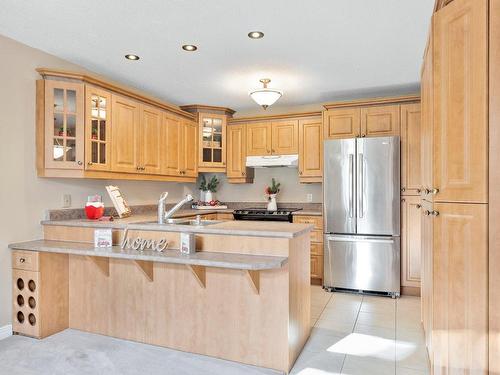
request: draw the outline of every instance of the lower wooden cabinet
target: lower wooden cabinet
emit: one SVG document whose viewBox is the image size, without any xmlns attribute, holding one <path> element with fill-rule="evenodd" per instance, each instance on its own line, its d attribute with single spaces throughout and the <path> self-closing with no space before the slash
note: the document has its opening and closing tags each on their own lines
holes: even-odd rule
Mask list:
<svg viewBox="0 0 500 375">
<path fill-rule="evenodd" d="M 311 264 L 311 283 L 322 285 L 324 272 L 323 259 L 324 252 L 323 247 L 323 220 L 322 216 L 295 215 L 293 221 L 295 223 L 310 224 L 314 225 L 314 229 L 311 234 L 310 252 L 311 256 L 310 260 Z"/>
<path fill-rule="evenodd" d="M 401 200 L 401 287 L 420 288 L 421 274 L 421 201 L 419 196 L 404 196 Z"/>
<path fill-rule="evenodd" d="M 38 338 L 43 338 L 52 334 L 68 328 L 69 317 L 68 310 L 69 293 L 68 288 L 68 254 L 42 253 L 27 251 L 12 251 L 12 288 L 13 305 L 12 330 L 16 333 Z"/>
</svg>

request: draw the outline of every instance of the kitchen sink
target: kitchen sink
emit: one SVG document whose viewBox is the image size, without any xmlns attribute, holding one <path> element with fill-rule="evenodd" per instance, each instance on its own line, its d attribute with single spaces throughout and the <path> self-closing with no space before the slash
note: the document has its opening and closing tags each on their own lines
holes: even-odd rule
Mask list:
<svg viewBox="0 0 500 375">
<path fill-rule="evenodd" d="M 163 224 L 158 224 L 160 225 L 177 225 L 198 226 L 206 226 L 220 223 L 223 221 L 213 220 L 200 220 L 188 219 L 180 218 L 178 219 L 169 219 Z M 146 221 L 144 222 L 139 222 L 134 224 L 157 224 L 159 223 L 156 221 Z"/>
</svg>

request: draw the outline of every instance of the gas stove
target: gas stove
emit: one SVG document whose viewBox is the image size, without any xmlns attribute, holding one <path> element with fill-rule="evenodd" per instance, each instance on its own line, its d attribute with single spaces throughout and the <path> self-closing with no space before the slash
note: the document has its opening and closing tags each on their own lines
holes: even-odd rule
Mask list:
<svg viewBox="0 0 500 375">
<path fill-rule="evenodd" d="M 284 221 L 293 222 L 293 218 L 292 213 L 301 210 L 301 208 L 280 208 L 275 211 L 268 211 L 264 208 L 247 208 L 243 209 L 233 210 L 233 216 L 235 220 L 245 220 L 268 221 Z"/>
</svg>

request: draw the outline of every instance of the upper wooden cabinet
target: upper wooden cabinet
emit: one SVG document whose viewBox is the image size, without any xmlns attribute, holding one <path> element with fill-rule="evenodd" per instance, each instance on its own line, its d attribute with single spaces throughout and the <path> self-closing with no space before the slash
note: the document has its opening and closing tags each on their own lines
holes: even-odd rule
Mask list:
<svg viewBox="0 0 500 375">
<path fill-rule="evenodd" d="M 360 136 L 361 122 L 361 108 L 340 108 L 338 109 L 331 109 L 323 112 L 324 134 L 324 139 L 331 139 L 352 138 Z"/>
<path fill-rule="evenodd" d="M 271 150 L 273 155 L 289 155 L 298 154 L 298 120 L 286 120 L 288 121 L 271 122 L 272 134 L 272 145 Z"/>
<path fill-rule="evenodd" d="M 161 157 L 162 147 L 168 147 L 171 143 L 163 144 L 161 141 L 162 137 L 163 113 L 157 109 L 153 107 L 143 105 L 141 108 L 140 144 L 139 149 L 140 153 L 139 157 L 140 171 L 147 174 L 162 174 Z"/>
<path fill-rule="evenodd" d="M 139 160 L 140 152 L 140 129 L 141 117 L 140 104 L 133 100 L 117 95 L 112 95 L 112 121 L 113 125 L 111 135 L 111 170 L 115 172 L 120 172 L 133 173 L 140 172 L 140 164 Z"/>
<path fill-rule="evenodd" d="M 434 130 L 434 151 L 433 188 L 438 190 L 433 201 L 444 201 L 484 203 L 488 201 L 488 102 L 488 14 L 486 1 L 461 0 L 453 2 L 436 13 L 433 18 L 434 56 L 433 68 L 434 94 L 433 98 Z"/>
<path fill-rule="evenodd" d="M 162 144 L 167 146 L 162 148 L 162 158 L 161 165 L 162 163 L 163 174 L 168 175 L 181 175 L 181 153 L 184 154 L 184 148 L 182 144 L 183 136 L 182 120 L 178 117 L 165 114 L 164 117 L 162 140 Z"/>
<path fill-rule="evenodd" d="M 424 58 L 424 64 L 422 69 L 421 88 L 421 108 L 422 112 L 421 123 L 421 184 L 422 186 L 420 194 L 422 198 L 433 202 L 433 194 L 430 194 L 433 185 L 433 65 L 433 48 L 432 38 L 428 44 Z"/>
<path fill-rule="evenodd" d="M 227 174 L 228 182 L 233 183 L 246 183 L 253 182 L 254 173 L 254 169 L 246 167 L 246 124 L 228 125 L 227 132 L 228 136 L 227 151 Z"/>
<path fill-rule="evenodd" d="M 39 152 L 43 152 L 39 157 L 44 163 L 40 161 L 38 165 L 39 169 L 43 166 L 46 168 L 63 169 L 84 170 L 84 160 L 85 129 L 84 120 L 84 84 L 61 81 L 47 80 L 37 83 L 39 95 L 37 99 L 39 117 L 43 111 L 44 121 L 39 121 L 37 133 L 44 139 L 43 150 L 39 141 Z"/>
<path fill-rule="evenodd" d="M 199 113 L 199 124 L 200 128 L 199 135 L 199 149 L 200 151 L 198 164 L 200 171 L 213 171 L 226 172 L 226 137 L 227 115 L 220 115 L 204 113 Z"/>
<path fill-rule="evenodd" d="M 272 133 L 271 122 L 262 122 L 260 123 L 249 123 L 247 126 L 247 156 L 251 156 L 272 155 Z"/>
<path fill-rule="evenodd" d="M 323 125 L 321 117 L 314 119 L 307 119 L 299 120 L 299 178 L 300 182 L 322 182 L 323 160 Z"/>
<path fill-rule="evenodd" d="M 88 170 L 94 170 L 109 171 L 111 168 L 111 112 L 112 97 L 109 91 L 90 85 L 85 85 L 85 158 L 86 162 L 85 168 Z"/>
<path fill-rule="evenodd" d="M 419 195 L 421 191 L 421 187 L 422 183 L 421 178 L 421 113 L 420 104 L 414 104 L 401 105 L 401 193 L 404 195 Z"/>
<path fill-rule="evenodd" d="M 392 136 L 400 134 L 400 105 L 384 105 L 382 106 L 376 106 L 364 108 L 361 109 L 361 137 L 382 136 Z"/>
<path fill-rule="evenodd" d="M 198 168 L 197 164 L 198 156 L 198 144 L 196 141 L 198 133 L 198 127 L 197 123 L 183 120 L 182 124 L 181 141 L 180 173 L 184 177 L 196 177 L 198 174 Z"/>
</svg>

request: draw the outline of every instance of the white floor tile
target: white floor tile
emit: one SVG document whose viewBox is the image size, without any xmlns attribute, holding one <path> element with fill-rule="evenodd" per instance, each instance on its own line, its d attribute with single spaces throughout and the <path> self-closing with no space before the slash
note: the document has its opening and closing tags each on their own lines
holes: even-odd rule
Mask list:
<svg viewBox="0 0 500 375">
<path fill-rule="evenodd" d="M 358 314 L 357 313 L 360 309 L 361 305 L 361 302 L 353 301 L 338 301 L 333 299 L 328 302 L 329 303 L 325 306 L 325 310 L 347 311 L 354 313 Z"/>
<path fill-rule="evenodd" d="M 385 313 L 363 312 L 361 311 L 358 316 L 357 323 L 363 325 L 367 325 L 380 327 L 384 328 L 395 329 L 396 322 L 395 321 L 395 315 L 392 313 Z"/>
<path fill-rule="evenodd" d="M 345 356 L 334 353 L 326 352 L 317 352 L 303 351 L 295 363 L 290 373 L 292 375 L 336 375 L 340 373 Z"/>
<path fill-rule="evenodd" d="M 396 375 L 429 375 L 430 373 L 428 370 L 424 371 L 417 370 L 406 368 L 401 368 L 397 367 L 396 370 Z"/>
<path fill-rule="evenodd" d="M 342 370 L 342 374 L 355 375 L 395 375 L 395 366 L 394 361 L 378 360 L 364 358 L 353 356 L 346 356 Z"/>
<path fill-rule="evenodd" d="M 396 340 L 396 366 L 401 367 L 424 371 L 428 369 L 428 355 L 425 346 L 419 345 L 415 343 Z"/>
<path fill-rule="evenodd" d="M 315 327 L 324 329 L 329 330 L 333 332 L 338 335 L 344 335 L 348 333 L 352 333 L 354 326 L 355 320 L 349 321 L 322 319 L 321 318 L 316 322 Z"/>
<path fill-rule="evenodd" d="M 389 298 L 365 296 L 362 301 L 360 311 L 366 312 L 389 313 L 394 313 L 396 310 L 396 304 L 395 300 Z"/>
<path fill-rule="evenodd" d="M 354 323 L 356 321 L 358 314 L 358 312 L 356 312 L 348 310 L 342 310 L 335 308 L 325 308 L 322 313 L 320 317 L 320 319 L 334 320 L 346 322 L 346 321 Z"/>
<path fill-rule="evenodd" d="M 303 349 L 304 350 L 314 352 L 320 352 L 327 351 L 330 347 L 338 342 L 344 338 L 344 336 L 336 334 L 330 330 L 322 328 L 314 327 L 311 332 L 309 339 Z"/>
<path fill-rule="evenodd" d="M 387 328 L 375 326 L 366 325 L 360 324 L 359 322 L 355 324 L 354 333 L 360 333 L 362 334 L 375 336 L 387 339 L 396 340 L 396 330 L 391 328 Z"/>
</svg>

